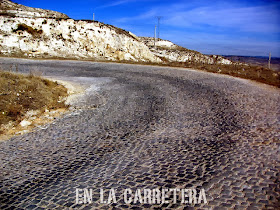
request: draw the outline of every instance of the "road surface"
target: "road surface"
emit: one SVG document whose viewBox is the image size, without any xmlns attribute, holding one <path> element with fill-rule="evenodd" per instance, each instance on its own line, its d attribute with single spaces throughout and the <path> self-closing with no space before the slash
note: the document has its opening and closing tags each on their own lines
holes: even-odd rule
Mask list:
<svg viewBox="0 0 280 210">
<path fill-rule="evenodd" d="M 18 65 L 19 72 L 40 71 L 43 75 L 65 80 L 83 87 L 86 91 L 73 106 L 73 110 L 52 123 L 27 134 L 15 137 L 0 143 L 0 209 L 119 209 L 132 208 L 136 209 L 167 208 L 189 209 L 196 208 L 205 209 L 209 208 L 224 209 L 273 209 L 279 207 L 279 127 L 280 89 L 245 80 L 187 69 L 118 64 L 69 61 L 40 61 L 0 58 L 0 67 L 6 69 Z M 156 189 L 166 192 L 166 199 L 158 201 L 148 200 L 154 194 L 143 196 L 144 189 L 148 192 L 157 193 Z M 178 189 L 175 197 L 172 189 Z M 197 199 L 194 198 L 194 190 L 197 191 Z M 124 198 L 125 192 L 131 200 Z M 192 194 L 182 194 L 183 190 Z M 203 196 L 199 197 L 204 192 L 207 200 Z M 191 195 L 193 200 L 188 200 Z"/>
</svg>

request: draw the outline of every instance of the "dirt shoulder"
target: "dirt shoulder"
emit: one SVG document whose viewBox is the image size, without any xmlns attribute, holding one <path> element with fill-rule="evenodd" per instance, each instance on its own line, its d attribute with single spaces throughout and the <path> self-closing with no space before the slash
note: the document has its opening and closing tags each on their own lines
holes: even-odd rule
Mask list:
<svg viewBox="0 0 280 210">
<path fill-rule="evenodd" d="M 70 83 L 59 80 L 60 81 L 50 78 L 45 78 L 29 74 L 30 75 L 17 74 L 4 71 L 0 71 L 0 140 L 4 140 L 16 135 L 20 135 L 29 132 L 35 127 L 42 126 L 53 121 L 55 119 L 63 114 L 68 110 L 70 102 L 77 93 L 82 93 L 82 88 Z"/>
</svg>

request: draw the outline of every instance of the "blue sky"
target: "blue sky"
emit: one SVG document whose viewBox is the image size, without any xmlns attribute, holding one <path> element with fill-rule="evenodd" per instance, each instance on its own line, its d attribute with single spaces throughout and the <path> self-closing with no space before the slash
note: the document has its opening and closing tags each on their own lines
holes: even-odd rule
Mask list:
<svg viewBox="0 0 280 210">
<path fill-rule="evenodd" d="M 54 10 L 67 14 L 70 18 L 77 19 L 92 19 L 92 14 L 95 13 L 95 19 L 99 21 L 119 27 L 132 32 L 139 36 L 154 36 L 154 27 L 157 22 L 157 16 L 161 16 L 160 27 L 160 38 L 169 40 L 184 47 L 207 54 L 239 55 L 266 56 L 271 52 L 273 57 L 280 57 L 280 1 L 270 0 L 200 0 L 117 0 L 85 0 L 81 1 L 73 0 L 14 0 L 14 2 L 28 6 Z"/>
</svg>

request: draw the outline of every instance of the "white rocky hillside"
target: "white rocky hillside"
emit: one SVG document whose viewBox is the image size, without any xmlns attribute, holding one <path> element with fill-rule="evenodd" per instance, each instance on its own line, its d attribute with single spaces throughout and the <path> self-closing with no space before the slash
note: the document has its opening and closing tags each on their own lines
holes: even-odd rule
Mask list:
<svg viewBox="0 0 280 210">
<path fill-rule="evenodd" d="M 18 12 L 17 16 L 3 15 L 0 16 L 0 53 L 5 56 L 34 57 L 42 57 L 46 58 L 50 57 L 67 58 L 79 58 L 103 60 L 112 60 L 116 61 L 121 60 L 160 62 L 160 59 L 151 52 L 146 45 L 139 41 L 135 35 L 118 28 L 98 22 L 90 21 L 78 21 L 71 19 L 64 19 L 62 15 L 53 16 L 54 18 L 48 17 L 48 14 L 52 14 L 51 11 L 36 13 L 35 18 L 33 12 L 28 17 L 26 10 L 32 11 L 32 8 L 28 8 L 20 5 L 15 5 Z M 3 10 L 3 3 L 5 6 L 8 0 L 2 0 L 0 5 Z M 43 15 L 40 18 L 39 14 Z"/>
<path fill-rule="evenodd" d="M 202 54 L 196 51 L 190 50 L 177 45 L 167 40 L 157 39 L 156 38 L 156 43 L 154 39 L 155 38 L 147 37 L 139 37 L 140 40 L 147 45 L 152 52 L 163 60 L 163 62 L 192 62 L 196 63 L 215 64 L 232 64 L 232 61 L 217 55 L 210 55 L 212 56 Z"/>
</svg>

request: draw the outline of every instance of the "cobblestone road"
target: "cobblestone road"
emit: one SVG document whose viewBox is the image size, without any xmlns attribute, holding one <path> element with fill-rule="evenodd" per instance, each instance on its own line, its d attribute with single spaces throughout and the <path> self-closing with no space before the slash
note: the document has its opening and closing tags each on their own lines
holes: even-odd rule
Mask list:
<svg viewBox="0 0 280 210">
<path fill-rule="evenodd" d="M 37 61 L 0 58 L 0 68 L 10 68 L 10 64 L 18 64 L 20 72 L 27 72 L 31 69 L 53 77 L 61 78 L 83 86 L 88 90 L 75 106 L 75 110 L 41 129 L 0 143 L 0 209 L 119 209 L 130 208 L 135 209 L 168 208 L 189 209 L 195 208 L 206 209 L 279 209 L 279 144 L 279 116 L 280 98 L 279 89 L 239 79 L 189 70 L 145 66 L 68 61 Z M 170 196 L 166 203 L 152 204 L 139 202 L 128 204 L 124 202 L 122 193 L 129 187 L 134 193 L 138 189 L 187 189 L 194 188 L 198 191 L 205 190 L 207 203 L 195 204 L 181 204 L 181 193 L 176 197 Z M 76 204 L 76 188 L 92 190 L 92 203 Z M 100 188 L 105 190 L 104 201 L 108 199 L 108 190 L 116 189 L 116 203 L 106 204 L 100 202 Z M 80 190 L 81 195 L 86 191 Z"/>
</svg>

